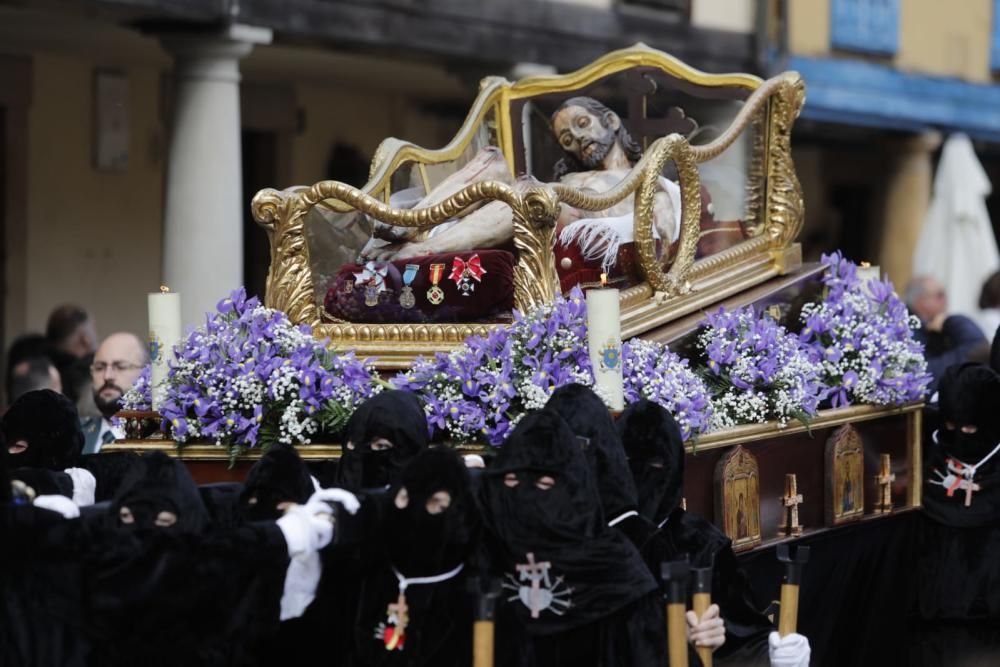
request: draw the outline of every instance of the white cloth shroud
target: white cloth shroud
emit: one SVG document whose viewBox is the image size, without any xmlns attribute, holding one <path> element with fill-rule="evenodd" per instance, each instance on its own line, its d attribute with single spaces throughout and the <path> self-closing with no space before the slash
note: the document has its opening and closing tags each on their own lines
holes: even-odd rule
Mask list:
<svg viewBox="0 0 1000 667">
<path fill-rule="evenodd" d="M 594 218 L 582 218 L 566 226 L 559 234 L 559 242 L 563 245 L 575 244 L 579 246 L 586 261 L 600 261 L 604 272 L 609 272 L 616 262 L 618 252 L 622 244 L 634 242 L 634 214 Z M 681 196 L 679 186 L 668 179 L 660 177 L 661 186 L 670 199 L 674 213 L 669 238 L 669 243 L 676 241 L 679 236 L 681 224 Z M 661 239 L 660 231 L 654 223 L 652 230 L 655 241 Z"/>
<path fill-rule="evenodd" d="M 985 334 L 992 337 L 987 316 L 981 314 L 978 303 L 983 283 L 1000 265 L 1000 255 L 984 199 L 991 193 L 991 184 L 975 153 L 971 140 L 965 134 L 954 134 L 945 142 L 934 181 L 933 195 L 916 248 L 913 265 L 913 276 L 933 276 L 946 288 L 949 304 L 948 311 L 969 316 L 986 329 Z"/>
</svg>

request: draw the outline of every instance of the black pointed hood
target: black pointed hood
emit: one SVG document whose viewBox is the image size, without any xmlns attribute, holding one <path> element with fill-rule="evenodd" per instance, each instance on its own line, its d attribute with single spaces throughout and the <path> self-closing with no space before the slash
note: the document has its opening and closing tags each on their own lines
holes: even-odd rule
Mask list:
<svg viewBox="0 0 1000 667">
<path fill-rule="evenodd" d="M 118 529 L 143 534 L 167 534 L 177 536 L 201 535 L 209 525 L 209 516 L 197 487 L 183 463 L 160 452 L 152 452 L 142 456 L 142 464 L 131 471 L 111 503 L 109 519 Z M 176 514 L 176 524 L 165 528 L 154 525 L 157 515 L 164 511 Z M 122 508 L 127 508 L 133 519 L 132 523 L 122 522 Z"/>
<path fill-rule="evenodd" d="M 593 390 L 580 384 L 571 384 L 556 389 L 545 406 L 553 410 L 563 418 L 580 441 L 592 470 L 606 518 L 610 522 L 628 511 L 636 511 L 638 503 L 637 491 L 619 435 L 607 407 Z"/>
<path fill-rule="evenodd" d="M 1000 440 L 1000 376 L 990 367 L 980 364 L 971 363 L 948 367 L 939 384 L 939 407 L 942 427 L 939 432 L 939 441 L 948 454 L 968 464 L 974 464 L 990 453 Z M 975 433 L 963 433 L 962 428 L 975 426 Z"/>
<path fill-rule="evenodd" d="M 618 419 L 617 426 L 638 490 L 639 512 L 648 519 L 658 524 L 665 520 L 678 505 L 683 494 L 684 466 L 684 446 L 680 428 L 670 413 L 656 402 L 641 399 L 628 407 Z"/>
<path fill-rule="evenodd" d="M 346 489 L 357 490 L 386 486 L 395 482 L 406 463 L 421 451 L 428 447 L 428 431 L 426 418 L 421 402 L 413 393 L 397 390 L 389 390 L 379 394 L 360 405 L 346 425 L 343 453 L 333 478 L 334 484 Z M 388 449 L 373 450 L 372 443 L 382 438 L 393 445 Z"/>
<path fill-rule="evenodd" d="M 492 552 L 503 575 L 507 603 L 529 633 L 542 635 L 556 633 L 603 619 L 657 588 L 656 584 L 634 546 L 618 531 L 607 526 L 597 489 L 585 456 L 572 430 L 556 412 L 545 409 L 523 417 L 501 448 L 492 468 L 482 476 L 479 496 L 489 540 L 495 544 Z M 543 593 L 531 594 L 524 565 L 544 567 Z"/>
<path fill-rule="evenodd" d="M 73 466 L 81 454 L 85 442 L 76 407 L 64 396 L 51 390 L 40 390 L 25 393 L 14 403 L 3 417 L 2 426 L 7 442 L 11 444 L 21 441 L 27 442 L 27 449 L 21 453 L 11 455 L 11 465 L 17 467 L 47 468 L 53 470 L 61 470 Z"/>
<path fill-rule="evenodd" d="M 241 513 L 248 520 L 276 520 L 284 513 L 276 507 L 279 503 L 288 502 L 301 504 L 307 501 L 314 491 L 314 486 L 306 464 L 293 446 L 284 444 L 277 444 L 272 446 L 252 468 L 249 472 L 239 499 Z"/>
</svg>

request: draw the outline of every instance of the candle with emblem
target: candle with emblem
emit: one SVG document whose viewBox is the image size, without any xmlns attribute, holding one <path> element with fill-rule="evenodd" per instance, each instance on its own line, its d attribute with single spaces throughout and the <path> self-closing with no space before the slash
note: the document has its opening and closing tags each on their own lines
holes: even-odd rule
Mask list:
<svg viewBox="0 0 1000 667">
<path fill-rule="evenodd" d="M 602 274 L 601 288 L 588 290 L 586 294 L 588 327 L 588 346 L 595 379 L 595 389 L 606 399 L 613 410 L 624 410 L 623 372 L 622 368 L 619 290 L 606 287 L 606 274 Z"/>
<path fill-rule="evenodd" d="M 166 286 L 161 286 L 160 292 L 148 294 L 149 346 L 151 366 L 150 384 L 153 410 L 157 412 L 164 398 L 165 389 L 164 385 L 169 367 L 169 362 L 173 360 L 173 348 L 181 339 L 181 303 L 179 294 L 172 292 Z"/>
<path fill-rule="evenodd" d="M 874 266 L 868 262 L 864 261 L 859 263 L 857 270 L 857 275 L 860 280 L 863 287 L 867 291 L 869 281 L 873 279 L 876 280 L 881 280 L 880 267 L 876 265 Z"/>
</svg>

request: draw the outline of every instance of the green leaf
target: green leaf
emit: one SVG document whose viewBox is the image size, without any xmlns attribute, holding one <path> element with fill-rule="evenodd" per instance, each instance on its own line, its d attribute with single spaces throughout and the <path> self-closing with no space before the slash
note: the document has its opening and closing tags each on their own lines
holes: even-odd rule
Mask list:
<svg viewBox="0 0 1000 667">
<path fill-rule="evenodd" d="M 808 413 L 801 409 L 793 410 L 793 411 L 789 414 L 805 426 L 807 432 L 811 437 L 813 434 L 811 427 L 812 417 Z"/>
</svg>

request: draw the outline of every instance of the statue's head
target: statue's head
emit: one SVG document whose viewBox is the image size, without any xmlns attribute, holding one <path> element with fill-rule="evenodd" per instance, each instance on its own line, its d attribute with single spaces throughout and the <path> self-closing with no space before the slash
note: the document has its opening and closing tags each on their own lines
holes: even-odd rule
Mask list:
<svg viewBox="0 0 1000 667">
<path fill-rule="evenodd" d="M 641 147 L 630 135 L 615 112 L 597 100 L 589 97 L 575 97 L 564 101 L 552 116 L 553 131 L 562 148 L 568 154 L 566 159 L 556 165 L 556 178 L 572 171 L 599 169 L 617 141 L 630 162 L 638 160 L 642 153 Z"/>
</svg>

